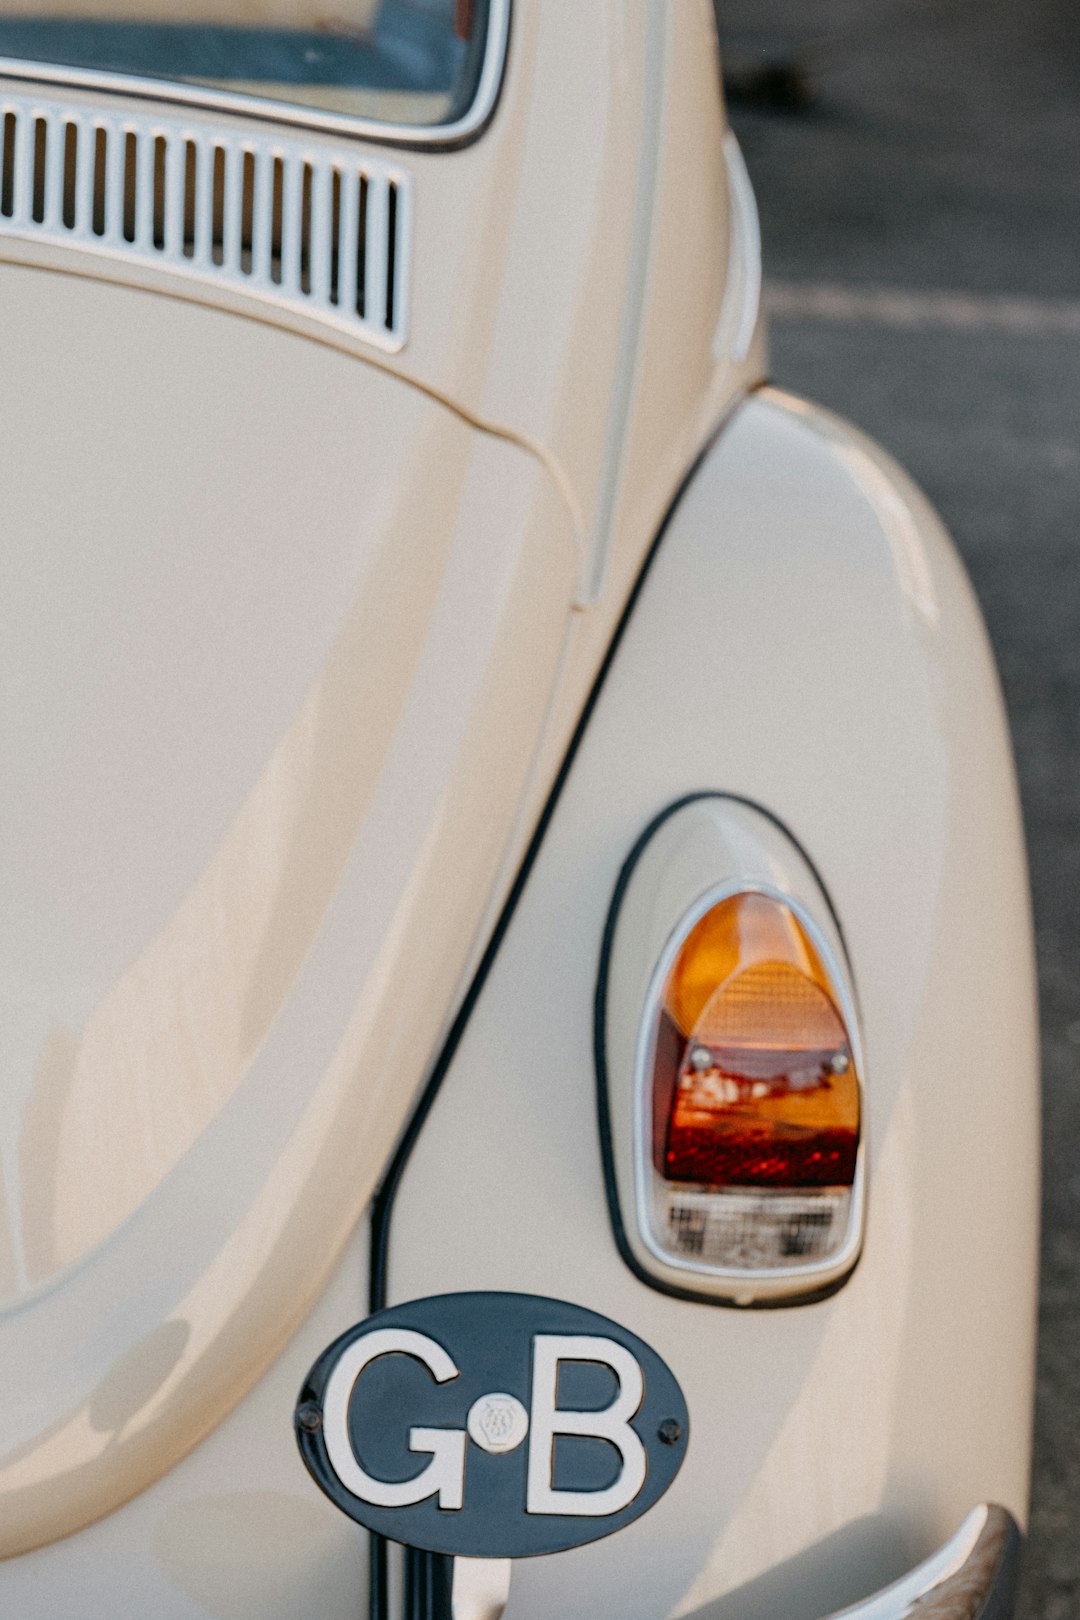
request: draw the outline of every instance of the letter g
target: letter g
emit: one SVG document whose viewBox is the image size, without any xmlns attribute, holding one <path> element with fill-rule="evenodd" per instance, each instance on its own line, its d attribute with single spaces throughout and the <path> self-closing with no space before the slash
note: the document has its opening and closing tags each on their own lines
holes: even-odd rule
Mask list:
<svg viewBox="0 0 1080 1620">
<path fill-rule="evenodd" d="M 354 1452 L 349 1431 L 349 1405 L 357 1380 L 365 1368 L 379 1357 L 395 1353 L 409 1355 L 427 1367 L 436 1382 L 442 1384 L 458 1376 L 459 1370 L 449 1355 L 435 1340 L 415 1330 L 384 1328 L 359 1338 L 346 1348 L 329 1377 L 323 1400 L 324 1439 L 330 1464 L 342 1485 L 362 1501 L 377 1506 L 394 1508 L 414 1505 L 437 1493 L 440 1509 L 461 1509 L 463 1500 L 466 1436 L 465 1430 L 412 1427 L 407 1441 L 411 1451 L 431 1453 L 432 1460 L 418 1475 L 405 1481 L 391 1482 L 375 1479 L 362 1468 Z"/>
</svg>

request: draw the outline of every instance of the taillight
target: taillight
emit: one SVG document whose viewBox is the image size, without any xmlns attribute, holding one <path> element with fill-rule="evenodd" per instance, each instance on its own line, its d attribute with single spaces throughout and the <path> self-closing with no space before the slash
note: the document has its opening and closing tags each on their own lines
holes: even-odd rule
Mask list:
<svg viewBox="0 0 1080 1620">
<path fill-rule="evenodd" d="M 846 951 L 832 907 L 806 857 L 773 818 L 740 800 L 703 793 L 664 812 L 642 836 L 623 869 L 609 916 L 597 989 L 597 1053 L 602 1140 L 610 1205 L 619 1248 L 638 1274 L 666 1290 L 743 1305 L 812 1298 L 844 1281 L 861 1247 L 865 1196 L 865 1159 L 861 1046 Z"/>
<path fill-rule="evenodd" d="M 646 1079 L 651 1095 L 654 1218 L 672 1251 L 727 1267 L 767 1267 L 828 1256 L 846 1233 L 860 1134 L 859 1082 L 849 1035 L 820 950 L 789 903 L 763 892 L 743 892 L 722 899 L 691 924 L 668 967 L 652 1022 Z"/>
</svg>

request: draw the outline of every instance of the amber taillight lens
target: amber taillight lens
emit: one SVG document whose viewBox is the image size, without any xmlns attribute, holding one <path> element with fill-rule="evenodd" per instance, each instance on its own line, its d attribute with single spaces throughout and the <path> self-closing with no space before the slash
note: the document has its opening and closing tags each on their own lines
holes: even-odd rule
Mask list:
<svg viewBox="0 0 1080 1620">
<path fill-rule="evenodd" d="M 836 988 L 810 933 L 791 906 L 773 895 L 751 890 L 722 899 L 696 921 L 679 947 L 660 994 L 650 1055 L 654 1210 L 666 1247 L 728 1267 L 772 1267 L 827 1257 L 843 1238 L 856 1174 L 860 1133 L 860 1084 L 854 1054 Z"/>
</svg>

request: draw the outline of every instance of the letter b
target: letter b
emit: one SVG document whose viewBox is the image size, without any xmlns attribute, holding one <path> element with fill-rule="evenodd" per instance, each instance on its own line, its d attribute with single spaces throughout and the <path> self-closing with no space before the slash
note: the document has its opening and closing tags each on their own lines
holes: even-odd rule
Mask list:
<svg viewBox="0 0 1080 1620">
<path fill-rule="evenodd" d="M 645 1481 L 648 1463 L 644 1446 L 629 1421 L 639 1410 L 645 1389 L 641 1366 L 628 1350 L 607 1337 L 584 1335 L 537 1335 L 533 1340 L 533 1366 L 526 1504 L 528 1513 L 590 1517 L 614 1515 L 634 1501 Z M 555 1436 L 560 1434 L 592 1437 L 609 1442 L 619 1453 L 623 1463 L 617 1480 L 605 1489 L 584 1491 L 555 1489 L 552 1484 Z M 582 1411 L 561 1409 L 556 1405 L 559 1363 L 571 1361 L 597 1363 L 611 1368 L 620 1385 L 613 1403 L 601 1410 Z"/>
</svg>

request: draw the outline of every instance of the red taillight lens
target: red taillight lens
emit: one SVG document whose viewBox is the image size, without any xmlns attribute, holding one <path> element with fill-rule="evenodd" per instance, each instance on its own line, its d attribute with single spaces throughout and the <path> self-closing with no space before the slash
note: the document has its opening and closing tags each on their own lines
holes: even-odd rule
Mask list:
<svg viewBox="0 0 1080 1620">
<path fill-rule="evenodd" d="M 658 1095 L 670 1093 L 671 1102 L 654 1155 L 658 1171 L 668 1179 L 722 1186 L 820 1187 L 853 1183 L 859 1135 L 859 1090 L 847 1034 L 817 952 L 796 916 L 781 902 L 759 893 L 732 896 L 712 909 L 696 924 L 681 948 L 665 988 L 662 1017 L 672 1028 L 658 1044 L 658 1059 L 678 1062 L 674 1077 L 659 1076 Z"/>
<path fill-rule="evenodd" d="M 860 1084 L 852 1044 L 831 976 L 809 931 L 789 904 L 772 895 L 752 890 L 721 900 L 696 921 L 681 943 L 665 978 L 654 1020 L 648 1078 L 651 1088 L 653 1207 L 665 1246 L 727 1267 L 769 1267 L 828 1256 L 844 1237 L 857 1165 L 860 1134 Z"/>
</svg>

